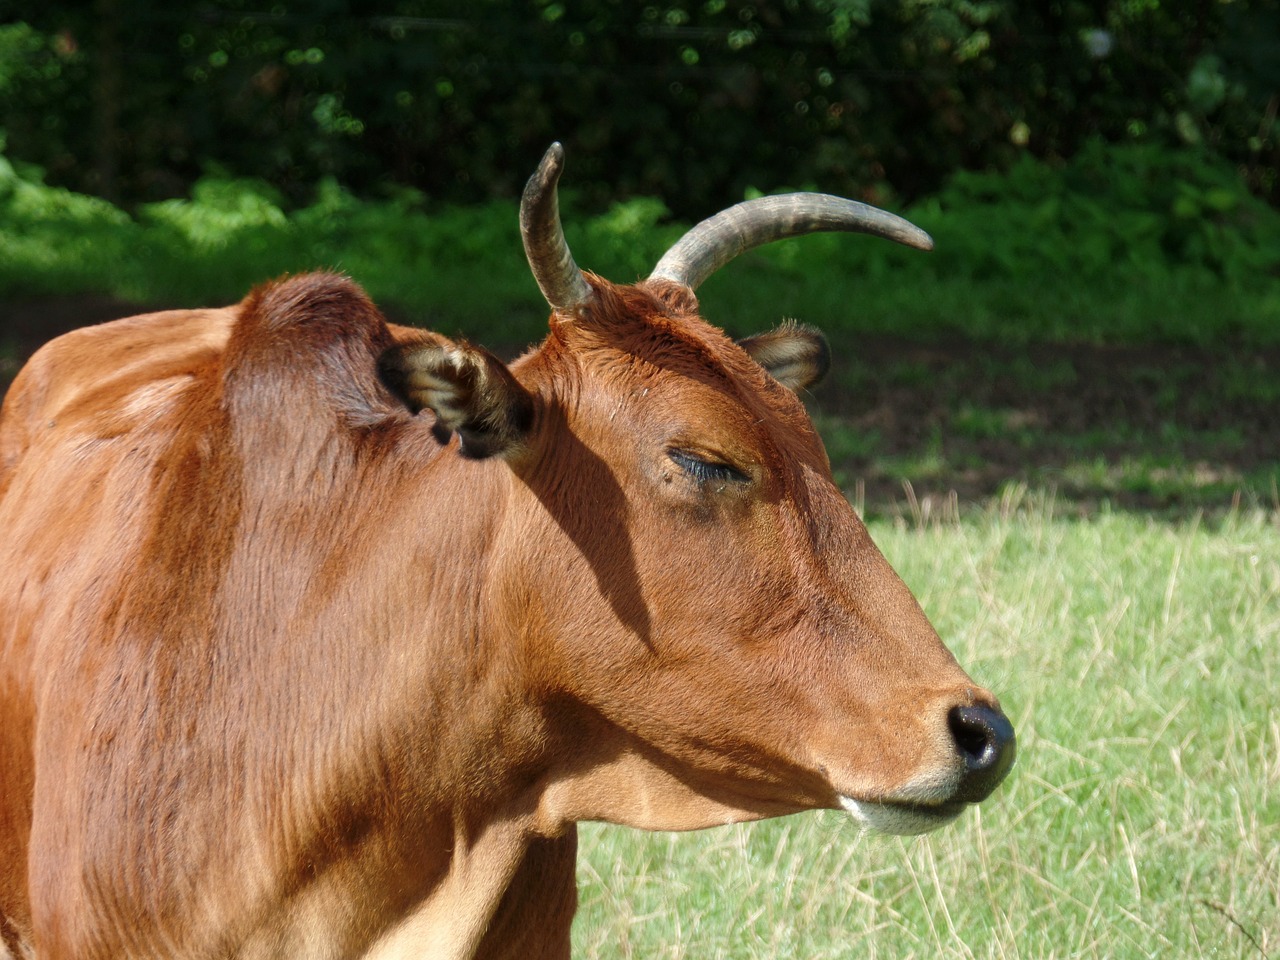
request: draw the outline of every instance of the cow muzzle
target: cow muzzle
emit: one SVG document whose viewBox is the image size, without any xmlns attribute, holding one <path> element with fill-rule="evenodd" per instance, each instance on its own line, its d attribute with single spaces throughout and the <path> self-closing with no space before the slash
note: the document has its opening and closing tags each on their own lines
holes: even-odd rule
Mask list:
<svg viewBox="0 0 1280 960">
<path fill-rule="evenodd" d="M 947 714 L 947 723 L 955 754 L 944 777 L 931 775 L 890 795 L 872 800 L 841 796 L 840 805 L 868 828 L 876 832 L 905 835 L 929 832 L 955 820 L 967 806 L 985 800 L 1007 776 L 1016 759 L 1016 734 L 1009 719 L 996 707 L 977 704 L 953 707 Z"/>
<path fill-rule="evenodd" d="M 1016 735 L 1012 724 L 1000 710 L 984 705 L 954 707 L 948 714 L 949 727 L 958 752 L 965 765 L 965 770 L 959 781 L 953 800 L 966 803 L 977 803 L 985 800 L 1006 777 L 1016 758 Z"/>
</svg>

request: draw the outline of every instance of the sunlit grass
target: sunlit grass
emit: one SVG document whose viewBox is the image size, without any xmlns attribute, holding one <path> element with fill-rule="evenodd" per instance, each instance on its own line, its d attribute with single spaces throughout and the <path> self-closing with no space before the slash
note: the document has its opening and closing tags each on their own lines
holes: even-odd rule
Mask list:
<svg viewBox="0 0 1280 960">
<path fill-rule="evenodd" d="M 1130 515 L 1101 514 L 1084 521 L 1059 518 L 1049 503 L 1014 492 L 982 514 L 948 522 L 875 521 L 871 531 L 970 673 L 997 691 L 1019 730 L 1019 766 L 993 799 L 935 836 L 905 840 L 864 836 L 840 814 L 815 814 L 688 835 L 654 835 L 595 825 L 583 828 L 582 907 L 575 931 L 575 957 L 813 958 L 1266 957 L 1280 946 L 1280 544 L 1280 519 L 1261 510 L 1169 524 Z"/>
</svg>

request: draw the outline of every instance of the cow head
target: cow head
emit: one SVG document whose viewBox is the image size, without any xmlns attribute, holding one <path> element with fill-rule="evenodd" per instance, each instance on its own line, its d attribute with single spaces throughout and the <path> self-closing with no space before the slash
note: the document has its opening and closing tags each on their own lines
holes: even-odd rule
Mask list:
<svg viewBox="0 0 1280 960">
<path fill-rule="evenodd" d="M 552 311 L 548 340 L 509 367 L 482 350 L 425 333 L 387 355 L 386 375 L 413 407 L 434 410 L 438 434 L 457 433 L 461 455 L 501 466 L 521 507 L 507 510 L 498 588 L 522 614 L 510 637 L 547 716 L 547 736 L 566 745 L 543 793 L 547 815 L 559 821 L 601 819 L 653 828 L 685 828 L 822 807 L 843 807 L 875 829 L 906 834 L 933 829 L 990 794 L 1014 763 L 1015 734 L 993 697 L 962 672 L 835 484 L 823 446 L 797 394 L 823 376 L 828 350 L 820 333 L 794 324 L 736 343 L 700 317 L 695 291 L 707 276 L 738 253 L 768 241 L 819 230 L 864 231 L 928 250 L 929 237 L 898 217 L 850 201 L 810 194 L 765 198 L 739 205 L 697 226 L 664 256 L 648 280 L 621 287 L 579 271 L 562 237 L 555 192 L 564 154 L 555 144 L 525 190 L 521 221 L 529 262 Z"/>
</svg>

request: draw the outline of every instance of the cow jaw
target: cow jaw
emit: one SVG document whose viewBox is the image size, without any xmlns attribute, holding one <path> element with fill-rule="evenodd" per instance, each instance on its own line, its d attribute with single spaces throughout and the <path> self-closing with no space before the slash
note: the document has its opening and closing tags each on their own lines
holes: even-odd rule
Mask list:
<svg viewBox="0 0 1280 960">
<path fill-rule="evenodd" d="M 651 831 L 687 831 L 790 814 L 818 805 L 811 798 L 769 799 L 749 795 L 712 778 L 695 778 L 686 771 L 675 772 L 672 764 L 640 745 L 589 765 L 579 763 L 574 770 L 558 771 L 544 788 L 538 807 L 539 831 L 555 837 L 573 822 L 592 821 L 607 822 Z"/>
<path fill-rule="evenodd" d="M 840 805 L 871 832 L 900 835 L 914 835 L 930 832 L 955 820 L 966 807 L 960 803 L 946 803 L 934 805 L 920 804 L 877 803 L 841 796 Z"/>
</svg>

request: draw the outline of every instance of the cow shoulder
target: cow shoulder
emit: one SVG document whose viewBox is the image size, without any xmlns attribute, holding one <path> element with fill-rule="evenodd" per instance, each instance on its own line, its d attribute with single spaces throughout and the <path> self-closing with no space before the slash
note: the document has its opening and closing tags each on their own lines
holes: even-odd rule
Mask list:
<svg viewBox="0 0 1280 960">
<path fill-rule="evenodd" d="M 21 460 L 35 445 L 55 443 L 65 436 L 112 438 L 152 423 L 174 404 L 183 389 L 215 368 L 235 316 L 234 309 L 162 311 L 76 329 L 45 344 L 27 361 L 9 388 L 0 412 L 0 497 L 5 492 Z"/>
</svg>

